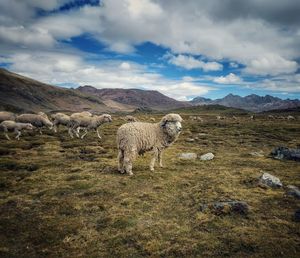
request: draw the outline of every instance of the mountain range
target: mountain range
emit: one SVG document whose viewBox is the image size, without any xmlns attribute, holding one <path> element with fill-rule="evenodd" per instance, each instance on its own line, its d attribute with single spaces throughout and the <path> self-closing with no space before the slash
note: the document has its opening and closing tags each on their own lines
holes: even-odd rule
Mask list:
<svg viewBox="0 0 300 258">
<path fill-rule="evenodd" d="M 129 112 L 136 110 L 156 110 L 160 111 L 202 105 L 219 105 L 247 110 L 257 112 L 279 109 L 288 109 L 300 107 L 300 100 L 283 100 L 279 98 L 268 95 L 263 97 L 253 94 L 245 97 L 241 97 L 237 95 L 229 94 L 223 98 L 214 100 L 201 97 L 197 97 L 188 102 L 179 101 L 166 96 L 157 91 L 136 89 L 110 89 L 106 88 L 100 89 L 88 85 L 79 87 L 76 89 L 65 88 L 51 85 L 14 73 L 0 67 L 0 110 L 9 110 L 18 112 L 55 111 L 75 111 L 90 110 L 96 112 L 114 112 L 118 111 Z"/>
<path fill-rule="evenodd" d="M 274 97 L 270 95 L 263 96 L 259 96 L 255 94 L 253 94 L 243 97 L 237 95 L 229 94 L 223 98 L 214 100 L 206 98 L 201 97 L 197 97 L 193 99 L 190 103 L 194 105 L 220 105 L 228 107 L 238 108 L 254 112 L 259 112 L 272 110 L 279 109 L 288 109 L 300 107 L 300 102 L 298 99 L 292 100 L 289 99 L 283 100 L 277 97 Z"/>
</svg>

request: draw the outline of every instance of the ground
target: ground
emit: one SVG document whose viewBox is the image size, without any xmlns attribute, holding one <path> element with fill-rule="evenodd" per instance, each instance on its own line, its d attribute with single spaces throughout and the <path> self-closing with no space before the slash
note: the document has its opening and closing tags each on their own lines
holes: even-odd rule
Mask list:
<svg viewBox="0 0 300 258">
<path fill-rule="evenodd" d="M 240 120 L 228 119 L 224 121 L 217 121 L 212 110 L 195 113 L 180 112 L 184 119 L 183 131 L 176 143 L 164 152 L 165 168 L 157 168 L 153 173 L 148 170 L 150 154 L 138 158 L 133 167 L 134 176 L 121 175 L 117 171 L 117 151 L 115 141 L 116 130 L 124 121 L 113 115 L 114 122 L 101 127 L 102 140 L 98 139 L 95 133 L 91 133 L 83 140 L 69 138 L 65 129 L 61 128 L 58 134 L 45 130 L 45 134 L 25 133 L 20 140 L 7 141 L 1 133 L 0 142 L 0 257 L 6 257 L 217 257 L 300 257 L 300 223 L 293 220 L 294 213 L 299 208 L 299 200 L 286 195 L 284 189 L 273 189 L 257 186 L 257 179 L 264 171 L 280 178 L 284 185 L 292 184 L 300 187 L 300 167 L 298 162 L 274 160 L 268 156 L 273 148 L 279 146 L 296 147 L 300 142 L 300 121 L 268 120 L 262 115 L 252 122 L 245 113 L 235 114 Z M 201 211 L 201 205 L 223 200 L 238 200 L 247 202 L 250 208 L 248 215 L 230 213 L 217 215 L 210 211 Z M 183 152 L 194 152 L 199 155 L 211 152 L 215 154 L 215 159 L 208 161 L 195 160 L 191 161 L 180 160 L 177 156 Z M 136 115 L 140 120 L 149 121 L 149 117 L 155 117 L 158 122 L 163 114 Z M 201 115 L 205 122 L 189 120 L 189 115 Z M 254 151 L 262 151 L 264 157 L 257 157 L 249 154 Z M 195 142 L 186 142 L 186 138 L 195 138 Z"/>
</svg>

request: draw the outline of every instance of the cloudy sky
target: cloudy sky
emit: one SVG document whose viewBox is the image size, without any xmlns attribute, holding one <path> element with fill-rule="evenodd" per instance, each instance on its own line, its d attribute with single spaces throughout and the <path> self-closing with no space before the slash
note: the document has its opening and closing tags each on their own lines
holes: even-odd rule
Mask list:
<svg viewBox="0 0 300 258">
<path fill-rule="evenodd" d="M 92 85 L 98 88 L 137 88 L 157 90 L 171 97 L 182 100 L 190 99 L 196 96 L 219 98 L 231 93 L 243 96 L 254 93 L 260 95 L 270 94 L 284 98 L 300 98 L 300 0 L 275 1 L 271 0 L 140 0 L 16 0 L 0 0 L 0 66 L 47 83 L 68 87 L 76 87 L 80 85 Z"/>
</svg>

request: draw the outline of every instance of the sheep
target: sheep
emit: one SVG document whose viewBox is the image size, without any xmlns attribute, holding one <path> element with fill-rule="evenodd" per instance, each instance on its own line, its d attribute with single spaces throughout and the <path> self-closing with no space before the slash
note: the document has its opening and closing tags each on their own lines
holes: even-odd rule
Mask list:
<svg viewBox="0 0 300 258">
<path fill-rule="evenodd" d="M 9 140 L 10 140 L 10 138 L 7 133 L 9 132 L 7 131 L 13 131 L 17 134 L 15 138 L 18 140 L 20 139 L 21 134 L 21 130 L 25 129 L 28 130 L 32 130 L 33 128 L 32 124 L 28 123 L 20 123 L 13 121 L 6 120 L 6 121 L 1 122 L 0 127 L 1 128 L 3 129 L 5 137 Z"/>
<path fill-rule="evenodd" d="M 155 122 L 156 121 L 154 117 L 151 117 L 150 120 L 151 122 Z"/>
<path fill-rule="evenodd" d="M 16 115 L 14 113 L 5 111 L 1 111 L 0 114 L 0 123 L 7 120 L 11 121 L 15 121 L 16 117 Z"/>
<path fill-rule="evenodd" d="M 199 116 L 197 116 L 196 119 L 202 123 L 205 121 Z"/>
<path fill-rule="evenodd" d="M 272 115 L 268 115 L 268 119 L 270 120 L 274 120 L 276 118 Z"/>
<path fill-rule="evenodd" d="M 179 114 L 174 114 L 170 113 L 163 117 L 160 122 L 156 123 L 139 122 L 123 124 L 117 131 L 118 164 L 118 170 L 122 173 L 126 173 L 133 176 L 132 169 L 132 164 L 137 155 L 142 155 L 146 152 L 153 151 L 154 155 L 150 163 L 150 170 L 154 171 L 155 160 L 158 159 L 160 167 L 163 167 L 162 160 L 162 151 L 176 141 L 182 129 L 181 123 L 183 120 Z"/>
<path fill-rule="evenodd" d="M 138 121 L 134 116 L 128 115 L 126 116 L 125 117 L 125 121 L 132 122 L 138 122 Z"/>
<path fill-rule="evenodd" d="M 295 120 L 295 117 L 290 115 L 288 117 L 287 115 L 287 120 L 290 121 L 291 120 Z"/>
<path fill-rule="evenodd" d="M 251 120 L 255 120 L 255 116 L 253 115 L 251 115 L 250 118 Z"/>
<path fill-rule="evenodd" d="M 40 134 L 42 134 L 42 127 L 46 126 L 50 129 L 52 129 L 53 125 L 53 124 L 50 120 L 45 118 L 44 116 L 35 114 L 23 114 L 16 117 L 16 122 L 26 123 L 30 123 L 35 127 L 39 129 Z"/>
<path fill-rule="evenodd" d="M 216 116 L 217 120 L 225 120 L 225 116 L 221 116 L 220 115 Z"/>
<path fill-rule="evenodd" d="M 81 138 L 82 139 L 84 138 L 90 129 L 94 129 L 97 133 L 98 138 L 101 139 L 101 137 L 98 130 L 98 127 L 103 124 L 108 122 L 112 122 L 112 117 L 108 114 L 104 114 L 100 116 L 94 116 L 92 117 L 84 115 L 78 115 L 74 116 L 74 114 L 70 116 L 69 133 L 70 137 L 73 138 L 73 131 L 79 139 L 79 132 L 74 130 L 80 127 L 84 129 L 85 131 Z"/>
<path fill-rule="evenodd" d="M 232 116 L 232 119 L 236 121 L 239 119 L 235 116 Z"/>
<path fill-rule="evenodd" d="M 55 133 L 56 133 L 60 125 L 68 126 L 70 122 L 70 116 L 67 115 L 63 113 L 57 113 L 52 115 L 51 116 L 52 120 L 53 118 L 53 129 Z"/>
</svg>

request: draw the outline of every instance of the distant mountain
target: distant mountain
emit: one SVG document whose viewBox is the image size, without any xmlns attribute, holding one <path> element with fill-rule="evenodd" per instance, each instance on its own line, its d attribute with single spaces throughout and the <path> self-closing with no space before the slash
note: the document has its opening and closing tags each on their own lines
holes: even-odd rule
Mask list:
<svg viewBox="0 0 300 258">
<path fill-rule="evenodd" d="M 177 108 L 190 106 L 191 104 L 187 102 L 181 102 L 166 96 L 161 93 L 157 91 L 150 90 L 132 89 L 120 89 L 122 88 L 112 89 L 105 88 L 103 89 L 97 89 L 91 86 L 82 86 L 77 89 L 78 91 L 92 95 L 100 98 L 105 101 L 110 100 L 127 105 L 131 106 L 149 108 L 157 110 L 165 110 Z"/>
<path fill-rule="evenodd" d="M 114 109 L 107 105 L 100 99 L 96 97 L 88 95 L 72 89 L 63 88 L 46 84 L 15 73 L 10 72 L 5 69 L 0 68 L 0 110 L 9 110 L 18 112 L 39 111 L 47 111 L 58 110 L 73 111 L 92 110 L 98 112 L 111 111 Z"/>
<path fill-rule="evenodd" d="M 214 100 L 198 97 L 194 98 L 190 103 L 194 105 L 222 105 L 228 107 L 238 108 L 255 112 L 259 112 L 272 110 L 279 109 L 288 109 L 300 107 L 300 101 L 296 99 L 297 100 L 293 100 L 287 99 L 288 100 L 283 100 L 279 98 L 268 95 L 264 96 L 260 96 L 253 94 L 243 97 L 237 95 L 229 94 L 223 98 Z"/>
</svg>

